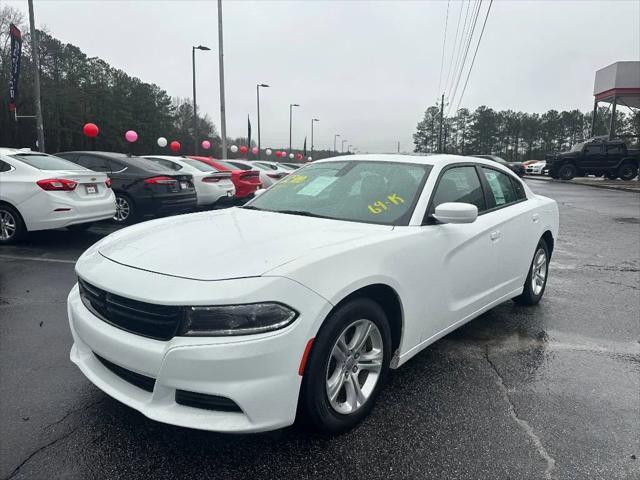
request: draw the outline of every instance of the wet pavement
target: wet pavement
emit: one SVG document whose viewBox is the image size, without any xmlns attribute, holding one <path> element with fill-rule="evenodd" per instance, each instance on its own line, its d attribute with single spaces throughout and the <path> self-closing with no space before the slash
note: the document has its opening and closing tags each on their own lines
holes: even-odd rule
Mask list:
<svg viewBox="0 0 640 480">
<path fill-rule="evenodd" d="M 266 434 L 222 435 L 159 424 L 108 397 L 92 385 L 68 359 L 71 339 L 66 320 L 65 297 L 75 281 L 72 263 L 86 247 L 113 229 L 103 224 L 81 234 L 61 231 L 32 234 L 25 245 L 0 248 L 0 478 L 22 479 L 318 478 L 575 479 L 640 479 L 640 387 L 640 194 L 529 180 L 534 191 L 557 199 L 561 214 L 561 230 L 551 264 L 549 281 L 543 302 L 534 308 L 504 303 L 432 345 L 394 373 L 370 418 L 358 428 L 337 438 L 320 437 L 296 427 Z"/>
</svg>

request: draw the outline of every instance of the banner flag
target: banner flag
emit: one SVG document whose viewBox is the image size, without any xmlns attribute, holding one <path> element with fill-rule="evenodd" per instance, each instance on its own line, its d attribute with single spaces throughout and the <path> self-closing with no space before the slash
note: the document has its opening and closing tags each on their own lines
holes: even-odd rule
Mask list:
<svg viewBox="0 0 640 480">
<path fill-rule="evenodd" d="M 306 161 L 307 153 L 307 138 L 305 135 L 304 146 L 303 151 L 304 151 L 303 155 L 304 155 Z"/>
<path fill-rule="evenodd" d="M 20 30 L 13 24 L 10 24 L 10 45 L 11 65 L 9 91 L 9 108 L 12 112 L 16 109 L 16 105 L 18 93 L 18 86 L 20 70 L 22 39 Z"/>
<path fill-rule="evenodd" d="M 247 147 L 250 151 L 251 149 L 251 124 L 250 119 L 248 114 L 247 121 L 248 119 L 248 132 Z"/>
</svg>

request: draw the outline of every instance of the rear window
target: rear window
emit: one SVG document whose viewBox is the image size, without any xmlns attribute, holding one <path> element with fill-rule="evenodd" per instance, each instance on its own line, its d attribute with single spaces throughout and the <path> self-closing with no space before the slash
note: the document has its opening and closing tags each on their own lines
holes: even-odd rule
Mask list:
<svg viewBox="0 0 640 480">
<path fill-rule="evenodd" d="M 87 169 L 79 165 L 58 157 L 46 155 L 25 153 L 25 154 L 18 153 L 18 154 L 9 155 L 35 168 L 42 170 L 87 170 Z"/>
<path fill-rule="evenodd" d="M 138 157 L 130 157 L 125 159 L 133 166 L 146 170 L 157 171 L 162 172 L 166 172 L 171 169 L 167 167 L 161 165 L 152 160 L 147 159 Z"/>
<path fill-rule="evenodd" d="M 195 168 L 199 170 L 200 171 L 207 172 L 218 171 L 212 166 L 197 160 L 187 159 L 181 159 L 182 161 L 190 166 Z"/>
<path fill-rule="evenodd" d="M 230 164 L 230 168 L 245 170 L 251 170 L 252 168 L 252 166 L 248 165 L 238 162 L 227 162 L 225 163 Z"/>
</svg>

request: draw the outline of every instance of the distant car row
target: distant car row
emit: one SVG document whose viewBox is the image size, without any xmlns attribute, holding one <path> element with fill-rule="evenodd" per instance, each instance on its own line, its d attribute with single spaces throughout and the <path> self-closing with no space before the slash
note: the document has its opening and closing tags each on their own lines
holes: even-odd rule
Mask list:
<svg viewBox="0 0 640 480">
<path fill-rule="evenodd" d="M 252 196 L 258 189 L 269 186 L 297 168 L 297 164 L 281 164 L 276 162 L 236 160 L 223 161 L 205 157 L 155 156 L 135 157 L 117 153 L 88 151 L 64 152 L 54 156 L 32 151 L 0 148 L 0 244 L 18 241 L 29 231 L 59 228 L 86 229 L 94 222 L 112 218 L 116 223 L 127 224 L 148 217 L 183 213 L 220 204 L 241 203 Z"/>
</svg>

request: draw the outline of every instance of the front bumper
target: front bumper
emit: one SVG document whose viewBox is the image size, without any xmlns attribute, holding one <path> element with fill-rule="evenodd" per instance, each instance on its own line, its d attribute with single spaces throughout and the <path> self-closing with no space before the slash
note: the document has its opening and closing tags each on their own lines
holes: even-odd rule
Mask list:
<svg viewBox="0 0 640 480">
<path fill-rule="evenodd" d="M 70 357 L 88 379 L 107 394 L 154 420 L 184 427 L 225 432 L 257 432 L 285 427 L 294 423 L 301 380 L 298 370 L 306 343 L 314 336 L 322 320 L 329 312 L 331 305 L 316 294 L 296 283 L 283 278 L 262 278 L 214 283 L 219 284 L 234 282 L 235 286 L 214 289 L 224 292 L 238 288 L 245 290 L 260 283 L 266 286 L 255 290 L 259 297 L 270 290 L 274 293 L 288 291 L 287 298 L 278 297 L 278 301 L 289 304 L 302 314 L 291 325 L 281 330 L 258 335 L 238 337 L 175 337 L 168 341 L 155 340 L 121 330 L 94 316 L 81 301 L 77 285 L 71 291 L 68 298 L 68 314 L 74 342 Z M 240 412 L 207 410 L 178 404 L 175 400 L 176 390 L 219 396 L 233 401 L 240 408 Z M 122 368 L 155 379 L 154 391 L 148 392 L 128 382 L 108 368 L 97 358 L 96 354 Z M 134 277 L 146 275 L 154 282 L 160 275 L 129 269 Z M 209 304 L 224 303 L 223 299 L 213 299 Z M 188 280 L 172 279 L 180 284 Z"/>
</svg>

